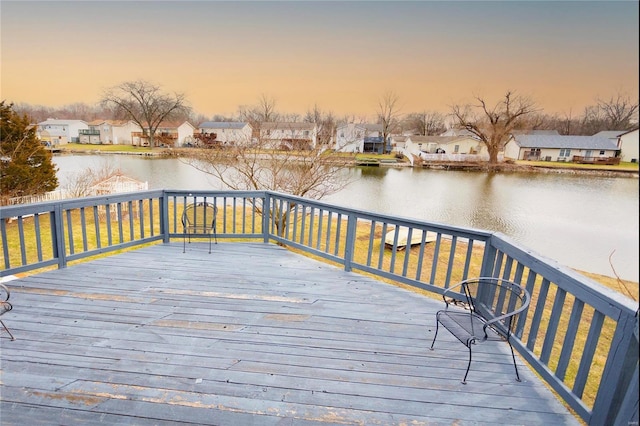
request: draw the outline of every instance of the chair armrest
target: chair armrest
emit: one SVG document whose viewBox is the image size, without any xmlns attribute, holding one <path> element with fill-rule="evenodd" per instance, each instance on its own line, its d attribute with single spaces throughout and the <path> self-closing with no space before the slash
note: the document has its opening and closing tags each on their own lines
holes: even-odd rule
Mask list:
<svg viewBox="0 0 640 426">
<path fill-rule="evenodd" d="M 465 293 L 458 290 L 462 288 L 466 284 L 467 280 L 460 282 L 453 286 L 448 288 L 443 292 L 442 296 L 447 308 L 448 308 L 450 304 L 459 305 L 455 302 L 461 302 L 468 305 L 469 303 L 468 299 Z"/>
<path fill-rule="evenodd" d="M 0 290 L 2 290 L 2 292 L 0 294 L 0 300 L 5 302 L 9 300 L 10 296 L 10 292 L 8 288 L 3 284 L 0 284 Z"/>
</svg>

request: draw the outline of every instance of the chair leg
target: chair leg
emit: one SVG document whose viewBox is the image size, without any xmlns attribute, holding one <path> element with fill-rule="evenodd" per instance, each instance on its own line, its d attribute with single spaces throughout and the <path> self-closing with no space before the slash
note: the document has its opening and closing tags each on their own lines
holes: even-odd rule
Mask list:
<svg viewBox="0 0 640 426">
<path fill-rule="evenodd" d="M 469 372 L 472 358 L 472 354 L 471 343 L 468 345 L 469 353 L 469 359 L 467 368 L 463 379 L 461 382 L 461 383 L 466 385 L 467 384 L 466 380 L 468 373 Z"/>
<path fill-rule="evenodd" d="M 510 342 L 509 343 L 509 344 L 511 351 L 513 361 L 516 374 L 516 381 L 521 382 L 521 379 L 520 379 L 517 367 L 515 356 L 513 348 Z"/>
<path fill-rule="evenodd" d="M 436 321 L 436 329 L 432 343 L 430 349 L 431 350 L 433 351 L 434 349 L 434 345 L 438 334 L 439 326 L 439 321 Z"/>
<path fill-rule="evenodd" d="M 212 240 L 211 233 L 209 233 L 209 254 L 211 254 Z"/>
<path fill-rule="evenodd" d="M 0 322 L 4 328 L 10 336 L 12 341 L 15 340 L 14 336 L 12 334 L 6 326 L 2 320 L 0 320 Z"/>
</svg>

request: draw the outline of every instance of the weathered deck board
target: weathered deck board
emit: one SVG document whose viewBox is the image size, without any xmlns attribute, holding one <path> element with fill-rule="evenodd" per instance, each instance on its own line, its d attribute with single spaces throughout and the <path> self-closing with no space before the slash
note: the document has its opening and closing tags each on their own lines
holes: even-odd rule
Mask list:
<svg viewBox="0 0 640 426">
<path fill-rule="evenodd" d="M 522 362 L 520 383 L 516 382 L 507 344 L 477 346 L 467 386 L 459 383 L 466 367 L 467 349 L 446 332 L 440 333 L 435 351 L 428 351 L 435 329 L 435 312 L 442 307 L 442 302 L 301 256 L 277 246 L 254 243 L 219 243 L 208 254 L 208 243 L 191 243 L 184 254 L 180 243 L 153 246 L 9 282 L 14 310 L 3 318 L 18 340 L 10 341 L 5 333 L 0 335 L 1 387 L 0 424 L 231 424 L 235 425 L 404 424 L 580 424 Z"/>
</svg>

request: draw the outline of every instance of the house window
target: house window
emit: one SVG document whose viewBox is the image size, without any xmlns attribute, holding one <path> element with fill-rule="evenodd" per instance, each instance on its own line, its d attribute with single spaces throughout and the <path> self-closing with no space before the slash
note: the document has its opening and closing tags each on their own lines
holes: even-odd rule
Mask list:
<svg viewBox="0 0 640 426">
<path fill-rule="evenodd" d="M 460 146 L 459 145 L 455 145 L 454 148 L 454 153 L 458 153 L 459 151 Z"/>
<path fill-rule="evenodd" d="M 603 150 L 601 150 L 600 153 L 601 156 L 605 155 L 605 151 Z"/>
<path fill-rule="evenodd" d="M 304 131 L 304 136 L 309 136 L 309 131 Z"/>
<path fill-rule="evenodd" d="M 570 155 L 571 150 L 569 149 L 560 149 L 559 156 L 562 157 L 569 157 Z"/>
<path fill-rule="evenodd" d="M 344 132 L 341 132 L 340 135 L 341 138 L 344 138 Z"/>
</svg>

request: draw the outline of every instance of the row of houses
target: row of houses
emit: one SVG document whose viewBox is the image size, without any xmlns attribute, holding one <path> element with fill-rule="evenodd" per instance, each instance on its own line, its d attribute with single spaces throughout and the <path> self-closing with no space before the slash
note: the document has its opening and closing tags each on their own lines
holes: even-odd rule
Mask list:
<svg viewBox="0 0 640 426">
<path fill-rule="evenodd" d="M 591 136 L 564 136 L 555 131 L 524 131 L 514 132 L 504 147 L 502 158 L 518 160 L 597 162 L 617 161 L 638 162 L 639 155 L 638 128 L 630 131 L 604 131 Z M 318 142 L 318 128 L 314 123 L 296 122 L 264 122 L 257 131 L 248 122 L 221 122 L 207 121 L 195 126 L 185 121 L 162 123 L 157 130 L 154 140 L 157 146 L 231 145 L 256 140 L 271 141 L 273 147 L 288 149 L 307 149 L 316 147 Z M 338 126 L 327 148 L 344 152 L 380 153 L 396 152 L 402 155 L 426 159 L 432 154 L 447 154 L 472 155 L 478 158 L 489 158 L 486 146 L 471 133 L 465 130 L 451 129 L 438 136 L 392 135 L 384 141 L 382 124 L 348 123 Z M 97 120 L 88 123 L 81 120 L 63 120 L 49 119 L 37 125 L 38 136 L 44 143 L 54 146 L 74 142 L 89 144 L 111 144 L 149 146 L 149 141 L 139 126 L 133 121 Z"/>
</svg>

